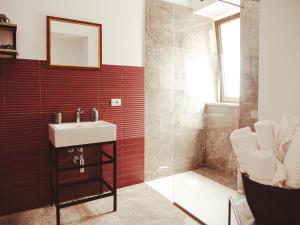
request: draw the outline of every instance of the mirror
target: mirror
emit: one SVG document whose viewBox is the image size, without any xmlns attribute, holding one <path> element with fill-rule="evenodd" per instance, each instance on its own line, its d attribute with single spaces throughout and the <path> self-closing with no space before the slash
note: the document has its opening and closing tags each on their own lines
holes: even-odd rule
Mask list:
<svg viewBox="0 0 300 225">
<path fill-rule="evenodd" d="M 100 68 L 101 62 L 101 49 L 102 25 L 94 23 L 80 21 L 55 17 L 47 16 L 47 59 L 49 67 L 56 67 L 79 68 Z"/>
</svg>

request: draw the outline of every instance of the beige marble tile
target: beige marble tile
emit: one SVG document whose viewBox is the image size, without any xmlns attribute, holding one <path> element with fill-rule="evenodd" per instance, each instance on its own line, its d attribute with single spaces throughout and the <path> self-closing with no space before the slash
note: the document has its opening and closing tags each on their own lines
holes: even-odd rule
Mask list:
<svg viewBox="0 0 300 225">
<path fill-rule="evenodd" d="M 174 148 L 174 168 L 177 173 L 191 170 L 195 168 L 198 168 L 200 164 L 203 160 L 203 155 L 202 130 L 195 128 L 188 127 L 184 126 L 177 126 L 176 129 Z"/>
<path fill-rule="evenodd" d="M 167 47 L 172 47 L 173 45 L 173 33 L 169 31 L 162 28 L 149 28 L 146 26 L 145 34 L 145 38 L 147 41 L 145 45 L 145 49 L 150 49 L 154 47 L 162 46 Z"/>
<path fill-rule="evenodd" d="M 239 127 L 239 107 L 228 105 L 207 105 L 205 112 L 205 121 L 206 143 L 206 164 L 211 168 L 224 171 L 226 173 L 233 174 L 231 175 L 235 176 L 237 172 L 237 165 L 236 158 L 231 145 L 229 138 L 231 132 Z"/>
<path fill-rule="evenodd" d="M 257 118 L 251 118 L 251 112 L 257 112 L 258 108 L 258 86 L 259 64 L 259 1 L 246 0 L 242 0 L 241 3 L 243 7 L 241 10 L 241 85 L 240 108 L 240 127 L 251 126 L 253 129 L 253 123 L 257 122 Z"/>
<path fill-rule="evenodd" d="M 174 68 L 173 67 L 174 65 L 172 60 L 173 58 L 173 47 L 155 46 L 150 49 L 145 52 L 145 57 L 146 59 L 145 64 L 146 82 L 151 81 L 149 82 L 158 81 L 160 86 L 161 85 L 161 77 L 168 76 L 166 77 L 171 77 L 173 73 Z M 158 88 L 155 86 L 153 87 L 148 85 L 148 83 L 146 83 L 146 87 L 153 89 Z M 159 85 L 158 87 L 161 88 Z"/>
<path fill-rule="evenodd" d="M 173 46 L 173 5 L 167 2 L 158 0 L 147 0 L 145 3 L 145 45 L 146 51 L 156 46 L 160 46 L 171 47 Z"/>
<path fill-rule="evenodd" d="M 194 27 L 198 27 L 202 25 L 203 25 L 214 22 L 213 21 L 213 20 L 209 18 L 200 16 L 193 13 L 193 10 L 190 8 L 178 5 L 174 5 L 174 27 L 175 31 L 183 30 L 189 28 Z"/>
<path fill-rule="evenodd" d="M 145 43 L 145 137 L 146 142 L 145 153 L 145 174 L 146 180 L 152 179 L 171 174 L 177 171 L 184 171 L 197 168 L 204 159 L 203 140 L 203 118 L 205 102 L 215 100 L 216 96 L 215 62 L 216 56 L 215 47 L 212 43 L 214 24 L 212 20 L 194 14 L 190 8 L 184 7 L 158 0 L 146 0 Z M 196 82 L 200 86 L 195 86 Z"/>
<path fill-rule="evenodd" d="M 239 123 L 240 127 L 244 127 L 249 126 L 253 129 L 253 125 L 257 120 L 257 118 L 251 116 L 253 115 L 257 115 L 258 107 L 258 97 L 259 55 L 259 1 L 247 0 L 241 0 L 241 5 L 243 6 L 241 9 L 241 83 L 240 106 L 240 116 Z M 238 191 L 242 193 L 243 189 L 241 183 L 241 178 L 242 177 L 238 176 Z"/>
<path fill-rule="evenodd" d="M 224 185 L 234 190 L 236 190 L 237 186 L 237 183 L 236 176 L 230 173 L 225 172 L 222 170 L 218 170 L 207 167 L 202 167 L 193 171 L 208 178 Z"/>
<path fill-rule="evenodd" d="M 173 4 L 165 1 L 157 0 L 146 0 L 145 3 L 145 21 L 146 27 L 153 28 L 162 28 L 170 31 L 171 33 L 173 30 Z"/>
<path fill-rule="evenodd" d="M 190 49 L 197 51 L 204 51 L 209 52 L 210 50 L 211 42 L 214 42 L 216 40 L 211 36 L 214 32 L 214 23 L 211 19 L 197 15 L 193 14 L 193 10 L 191 8 L 183 7 L 175 4 L 174 9 L 174 46 L 179 48 Z"/>
<path fill-rule="evenodd" d="M 211 33 L 214 29 L 213 25 L 214 24 L 211 23 L 200 26 L 188 27 L 183 30 L 179 30 L 174 33 L 174 43 L 175 47 L 188 49 L 206 52 L 209 53 L 211 52 L 210 49 L 212 39 L 211 38 Z M 189 33 L 189 35 L 185 34 Z"/>
</svg>

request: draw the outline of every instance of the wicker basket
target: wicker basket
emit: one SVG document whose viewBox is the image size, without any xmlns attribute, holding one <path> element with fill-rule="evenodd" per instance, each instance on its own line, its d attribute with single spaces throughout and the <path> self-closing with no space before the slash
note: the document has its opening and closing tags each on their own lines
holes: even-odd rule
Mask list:
<svg viewBox="0 0 300 225">
<path fill-rule="evenodd" d="M 260 184 L 249 179 L 249 178 L 246 174 L 242 174 L 243 185 L 248 204 L 256 220 L 259 225 L 300 225 L 300 190 L 292 189 L 286 189 L 270 186 Z"/>
</svg>

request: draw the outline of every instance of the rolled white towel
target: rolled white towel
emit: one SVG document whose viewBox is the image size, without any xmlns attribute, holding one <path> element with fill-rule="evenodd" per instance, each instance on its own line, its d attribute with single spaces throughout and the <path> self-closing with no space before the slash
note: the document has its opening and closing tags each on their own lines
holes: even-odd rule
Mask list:
<svg viewBox="0 0 300 225">
<path fill-rule="evenodd" d="M 284 185 L 285 180 L 286 182 L 287 176 L 285 166 L 276 158 L 276 169 L 273 177 L 272 184 L 274 186 L 283 187 Z"/>
<path fill-rule="evenodd" d="M 281 121 L 281 126 L 276 136 L 274 145 L 274 149 L 278 158 L 282 163 L 284 159 L 290 145 L 297 129 L 300 125 L 300 119 L 299 117 L 294 115 L 284 114 Z"/>
<path fill-rule="evenodd" d="M 230 138 L 233 148 L 238 160 L 238 162 L 240 166 L 241 172 L 246 172 L 248 171 L 249 163 L 249 153 L 252 151 L 259 150 L 258 147 L 257 143 L 256 134 L 255 133 L 251 133 L 249 134 L 237 136 L 232 136 L 231 134 Z"/>
<path fill-rule="evenodd" d="M 282 117 L 281 124 L 281 128 L 279 132 L 278 141 L 281 142 L 285 140 L 290 139 L 292 138 L 295 132 L 297 127 L 300 123 L 300 118 L 297 116 L 296 115 L 284 114 Z"/>
<path fill-rule="evenodd" d="M 251 151 L 249 155 L 249 162 L 250 166 L 248 168 L 248 173 L 251 179 L 259 183 L 267 185 L 272 185 L 273 178 L 276 170 L 276 157 L 273 152 L 269 151 Z"/>
<path fill-rule="evenodd" d="M 295 133 L 294 137 L 289 147 L 285 157 L 283 163 L 285 167 L 287 175 L 287 179 L 285 183 L 286 186 L 292 188 L 300 188 L 300 127 Z"/>
<path fill-rule="evenodd" d="M 255 133 L 251 133 L 249 134 L 238 136 L 231 136 L 230 139 L 233 147 L 235 151 L 239 151 L 237 152 L 248 150 L 253 150 L 257 149 L 258 150 L 257 138 Z"/>
<path fill-rule="evenodd" d="M 279 132 L 281 128 L 281 124 L 280 124 L 273 122 L 274 133 L 274 137 L 277 137 Z"/>
<path fill-rule="evenodd" d="M 263 121 L 256 122 L 254 125 L 256 132 L 258 145 L 260 149 L 267 150 L 273 149 L 274 137 L 274 129 L 273 124 L 271 121 L 265 120 L 261 120 Z"/>
<path fill-rule="evenodd" d="M 250 127 L 244 127 L 246 128 L 242 128 L 234 130 L 231 134 L 230 137 L 237 136 L 245 135 L 250 134 L 252 133 Z"/>
</svg>

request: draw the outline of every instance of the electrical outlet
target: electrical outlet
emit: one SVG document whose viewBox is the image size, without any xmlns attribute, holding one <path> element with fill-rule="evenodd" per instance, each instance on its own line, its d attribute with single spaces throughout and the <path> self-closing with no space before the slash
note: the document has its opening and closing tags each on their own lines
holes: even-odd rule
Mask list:
<svg viewBox="0 0 300 225">
<path fill-rule="evenodd" d="M 111 106 L 113 107 L 117 106 L 121 106 L 122 104 L 121 99 L 111 99 Z"/>
</svg>

